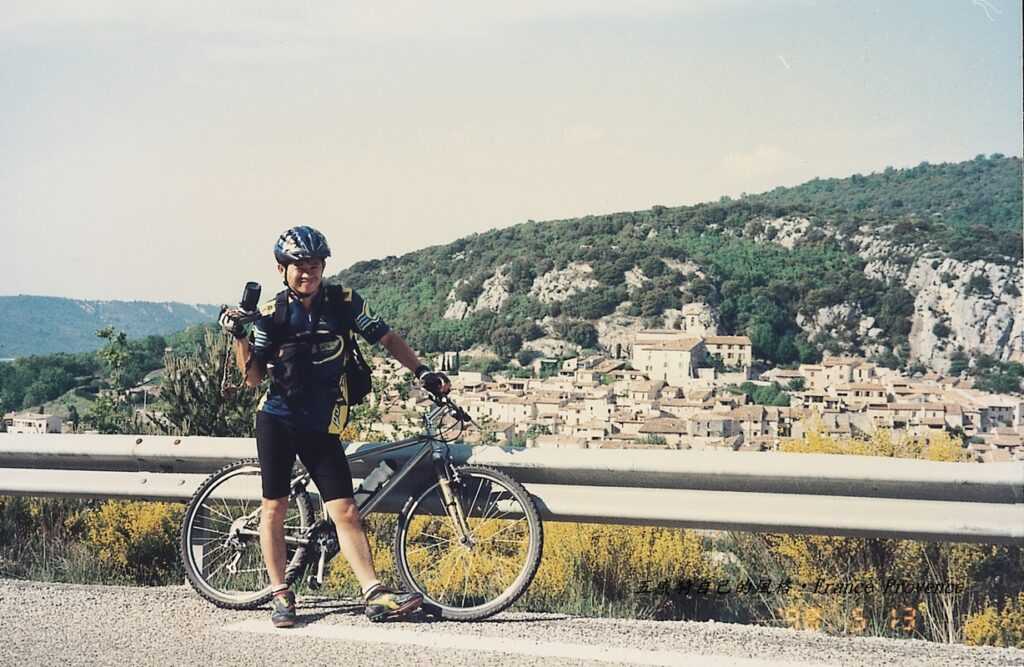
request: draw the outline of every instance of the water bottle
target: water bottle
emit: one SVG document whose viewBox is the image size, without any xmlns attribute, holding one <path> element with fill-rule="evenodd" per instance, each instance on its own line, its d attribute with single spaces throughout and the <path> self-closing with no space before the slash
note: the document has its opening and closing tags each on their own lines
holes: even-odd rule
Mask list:
<svg viewBox="0 0 1024 667">
<path fill-rule="evenodd" d="M 394 471 L 384 460 L 379 465 L 374 468 L 362 481 L 354 496 L 357 505 L 361 505 L 390 478 Z"/>
</svg>

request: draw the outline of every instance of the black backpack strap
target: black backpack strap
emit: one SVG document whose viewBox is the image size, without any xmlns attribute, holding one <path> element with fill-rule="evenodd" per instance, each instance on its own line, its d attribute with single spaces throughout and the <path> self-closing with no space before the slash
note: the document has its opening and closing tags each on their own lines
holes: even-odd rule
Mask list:
<svg viewBox="0 0 1024 667">
<path fill-rule="evenodd" d="M 281 331 L 287 321 L 288 302 L 289 290 L 286 289 L 279 292 L 275 298 L 275 306 L 273 314 L 273 324 L 275 329 L 275 333 Z"/>
<path fill-rule="evenodd" d="M 328 284 L 323 287 L 326 302 L 325 306 L 329 312 L 338 314 L 346 330 L 346 337 L 352 341 L 355 328 L 354 316 L 352 309 L 351 290 L 335 284 Z"/>
</svg>

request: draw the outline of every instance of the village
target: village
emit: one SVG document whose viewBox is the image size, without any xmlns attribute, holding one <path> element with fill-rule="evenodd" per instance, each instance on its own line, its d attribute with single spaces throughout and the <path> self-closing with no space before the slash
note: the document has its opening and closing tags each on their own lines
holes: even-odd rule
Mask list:
<svg viewBox="0 0 1024 667">
<path fill-rule="evenodd" d="M 533 377 L 465 371 L 452 375 L 453 389 L 459 403 L 480 427 L 463 434 L 466 441 L 538 447 L 723 450 L 730 451 L 776 451 L 784 439 L 801 439 L 810 429 L 837 439 L 869 438 L 880 429 L 889 429 L 894 437 L 928 438 L 943 432 L 962 438 L 972 459 L 979 462 L 1024 460 L 1024 398 L 976 391 L 970 378 L 946 377 L 933 373 L 910 377 L 857 356 L 826 356 L 818 363 L 754 374 L 751 340 L 745 336 L 718 336 L 701 309 L 684 309 L 680 329 L 642 330 L 614 346 L 615 354 L 596 354 L 565 359 L 537 358 L 531 368 Z M 388 439 L 417 432 L 420 397 L 385 399 L 381 417 L 371 429 Z M 776 384 L 789 395 L 789 406 L 756 405 L 737 387 L 748 382 L 758 387 Z M 393 363 L 378 359 L 378 373 L 397 371 Z M 439 366 L 450 365 L 450 355 L 437 359 Z"/>
<path fill-rule="evenodd" d="M 435 366 L 452 374 L 453 395 L 475 422 L 461 436 L 468 443 L 527 447 L 775 451 L 785 439 L 800 439 L 812 431 L 837 439 L 868 438 L 885 428 L 895 437 L 931 438 L 943 432 L 963 440 L 972 460 L 979 462 L 1024 460 L 1024 397 L 979 392 L 970 378 L 925 374 L 912 377 L 857 356 L 825 356 L 820 363 L 755 372 L 751 340 L 745 336 L 721 336 L 705 306 L 688 304 L 674 329 L 640 330 L 618 337 L 599 354 L 535 358 L 530 366 L 491 374 L 458 368 L 458 355 L 448 352 L 433 359 Z M 390 439 L 416 434 L 427 398 L 422 392 L 398 390 L 411 380 L 394 360 L 376 357 L 372 363 L 380 392 L 374 417 L 367 427 L 376 439 Z M 77 430 L 77 426 L 45 412 L 14 412 L 3 415 L 2 429 L 10 433 L 57 433 Z M 159 400 L 159 372 L 131 391 L 147 416 L 145 400 Z M 749 387 L 771 387 L 788 400 L 788 405 L 761 405 L 751 402 Z"/>
</svg>

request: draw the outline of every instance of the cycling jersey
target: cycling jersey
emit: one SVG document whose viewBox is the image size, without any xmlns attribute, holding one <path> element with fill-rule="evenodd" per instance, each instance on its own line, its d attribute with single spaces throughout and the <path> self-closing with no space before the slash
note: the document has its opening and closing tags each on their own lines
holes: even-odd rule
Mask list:
<svg viewBox="0 0 1024 667">
<path fill-rule="evenodd" d="M 359 294 L 353 290 L 327 289 L 322 288 L 314 299 L 312 309 L 308 312 L 294 296 L 289 297 L 283 325 L 274 326 L 275 299 L 264 303 L 260 309 L 261 316 L 253 326 L 253 352 L 255 361 L 272 366 L 282 344 L 300 333 L 309 332 L 313 333 L 312 356 L 312 370 L 299 395 L 291 400 L 286 400 L 281 389 L 272 382 L 258 409 L 285 421 L 294 428 L 306 431 L 340 433 L 348 419 L 344 364 L 350 329 L 373 345 L 391 330 L 380 316 L 374 314 Z M 350 309 L 331 302 L 332 295 L 350 302 Z"/>
</svg>

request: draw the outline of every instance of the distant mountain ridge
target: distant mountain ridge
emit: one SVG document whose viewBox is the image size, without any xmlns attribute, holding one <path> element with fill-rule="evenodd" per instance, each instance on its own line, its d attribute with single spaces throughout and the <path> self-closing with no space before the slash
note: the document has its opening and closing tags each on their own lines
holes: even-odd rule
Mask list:
<svg viewBox="0 0 1024 667">
<path fill-rule="evenodd" d="M 204 304 L 198 305 L 170 302 L 83 300 L 46 296 L 19 295 L 0 297 L 0 358 L 11 358 L 60 352 L 83 352 L 99 349 L 103 341 L 95 335 L 95 331 L 108 325 L 124 331 L 132 338 L 176 332 L 194 324 L 214 321 L 219 311 L 219 306 Z"/>
</svg>

